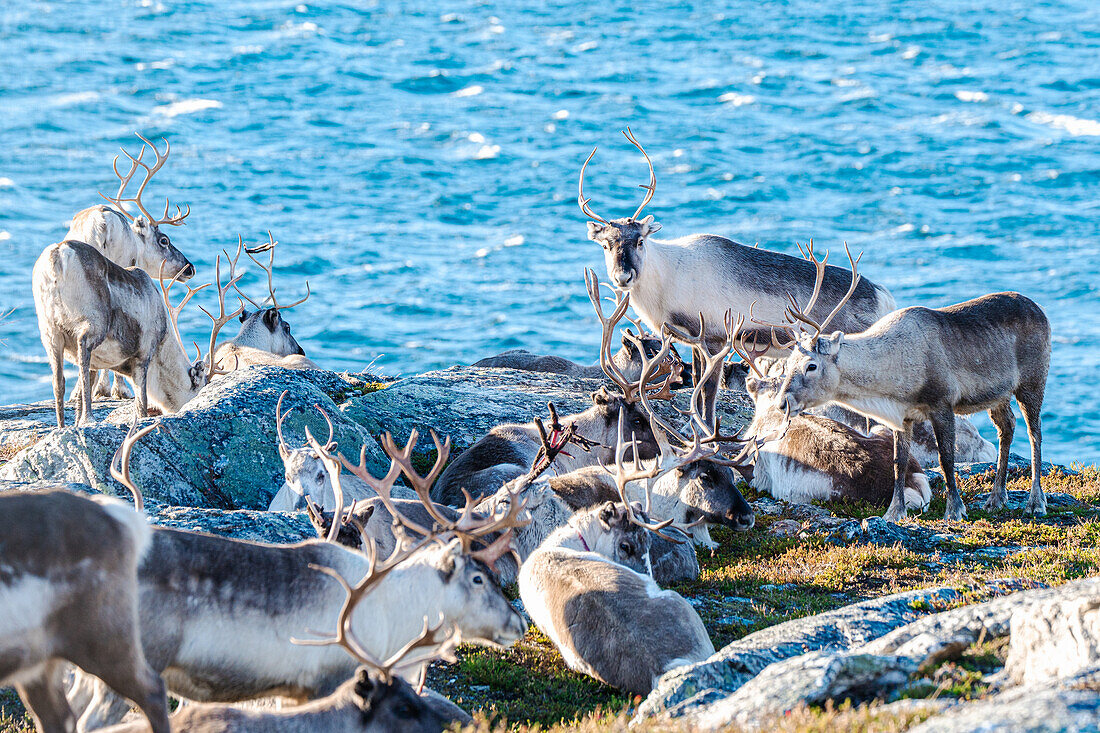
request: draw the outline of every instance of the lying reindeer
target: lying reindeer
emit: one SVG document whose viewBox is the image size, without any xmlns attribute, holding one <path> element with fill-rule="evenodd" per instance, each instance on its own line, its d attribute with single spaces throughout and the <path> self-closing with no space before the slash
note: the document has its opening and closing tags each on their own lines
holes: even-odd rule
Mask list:
<svg viewBox="0 0 1100 733">
<path fill-rule="evenodd" d="M 321 456 L 308 445 L 296 448 L 289 447 L 284 440 L 283 427 L 285 416 L 281 411 L 283 400 L 288 392 L 284 391 L 277 402 L 276 419 L 279 453 L 284 465 L 285 482 L 270 502 L 269 511 L 293 512 L 304 511 L 311 501 L 323 510 L 333 511 L 336 504 L 336 497 L 332 482 Z M 376 497 L 376 492 L 361 479 L 354 475 L 347 475 L 340 478 L 345 500 L 351 503 Z M 412 504 L 418 504 L 415 493 L 402 487 L 396 486 L 392 490 L 396 498 L 412 500 Z M 327 414 L 317 408 L 328 423 L 330 435 L 323 447 L 327 452 L 335 449 L 332 424 Z"/>
<path fill-rule="evenodd" d="M 786 376 L 777 399 L 791 415 L 833 401 L 884 424 L 894 435 L 895 475 L 893 498 L 884 518 L 896 522 L 906 516 L 905 489 L 912 425 L 919 420 L 931 420 L 947 485 L 946 519 L 958 521 L 967 515 L 954 473 L 955 413 L 967 414 L 987 410 L 999 433 L 999 459 L 994 488 L 984 508 L 995 510 L 1005 505 L 1008 456 L 1015 426 L 1009 398 L 1015 396 L 1023 411 L 1032 448 L 1032 489 L 1024 514 L 1038 516 L 1046 514 L 1046 502 L 1040 483 L 1041 457 L 1041 410 L 1050 358 L 1050 324 L 1039 305 L 1017 293 L 996 293 L 940 309 L 911 307 L 892 312 L 861 333 L 846 335 L 838 331 L 827 335 L 825 330 L 855 290 L 859 278 L 852 260 L 852 287 L 820 325 L 797 305 L 789 310 L 790 317 L 813 329 L 801 335 L 785 366 Z"/>
<path fill-rule="evenodd" d="M 177 207 L 176 216 L 169 216 L 169 203 L 166 199 L 164 213 L 158 218 L 150 214 L 143 205 L 141 197 L 146 185 L 165 163 L 170 153 L 170 145 L 164 137 L 165 150 L 163 156 L 152 142 L 138 134 L 143 144 L 137 158 L 122 150 L 131 163 L 129 171 L 125 176 L 118 170 L 118 155 L 113 162 L 113 170 L 121 183 L 115 197 L 102 196 L 114 206 L 98 205 L 78 212 L 71 221 L 69 230 L 64 239 L 84 242 L 96 248 L 109 260 L 123 267 L 137 267 L 153 278 L 162 272 L 171 278 L 184 282 L 195 275 L 195 268 L 159 228 L 166 225 L 180 226 L 191 212 L 188 206 L 186 213 Z M 94 397 L 109 395 L 121 400 L 131 397 L 120 378 L 116 377 L 113 388 L 109 388 L 107 371 L 98 375 Z M 123 198 L 124 192 L 139 167 L 145 170 L 144 178 L 134 198 Z M 147 146 L 152 149 L 156 162 L 151 166 L 143 161 Z M 135 217 L 127 211 L 125 203 L 133 203 L 141 214 Z M 78 386 L 71 399 L 78 404 L 81 399 Z"/>
<path fill-rule="evenodd" d="M 138 571 L 141 641 L 150 664 L 161 673 L 174 696 L 202 702 L 236 702 L 277 695 L 303 702 L 330 693 L 355 673 L 356 662 L 337 648 L 299 645 L 290 642 L 336 617 L 347 599 L 318 567 L 330 568 L 352 585 L 372 572 L 368 555 L 327 541 L 312 540 L 292 545 L 270 545 L 157 527 Z M 470 540 L 516 525 L 523 506 L 517 502 L 510 513 L 479 521 L 468 506 L 458 521 L 423 532 L 424 541 L 412 543 L 408 556 L 392 566 L 357 607 L 349 622 L 362 645 L 374 658 L 389 658 L 419 631 L 421 618 L 441 619 L 459 631 L 463 642 L 506 647 L 524 634 L 527 626 L 505 597 L 485 561 L 493 561 L 501 551 L 500 544 L 479 554 L 466 551 Z M 69 699 L 93 699 L 81 720 L 81 731 L 117 722 L 127 709 L 95 680 L 79 673 Z M 416 436 L 397 454 L 383 483 L 393 485 L 415 444 Z M 424 663 L 414 662 L 397 670 L 409 679 L 420 674 Z M 330 455 L 327 461 L 340 497 L 339 469 Z M 306 432 L 316 451 L 322 447 Z"/>
<path fill-rule="evenodd" d="M 151 530 L 143 517 L 119 501 L 102 496 L 89 498 L 63 491 L 7 492 L 0 494 L 0 650 L 0 685 L 13 684 L 40 731 L 74 731 L 76 719 L 64 696 L 64 662 L 75 664 L 138 706 L 157 733 L 168 733 L 167 704 L 163 682 L 144 657 L 138 631 L 137 565 L 148 553 Z"/>
<path fill-rule="evenodd" d="M 669 522 L 653 525 L 639 508 L 626 504 L 610 504 L 576 513 L 568 526 L 555 531 L 520 567 L 519 587 L 524 606 L 539 629 L 553 641 L 569 667 L 635 695 L 648 695 L 661 675 L 676 667 L 705 660 L 715 652 L 700 618 L 688 602 L 673 591 L 662 591 L 651 576 L 647 533 L 634 531 L 631 542 L 623 531 L 618 538 L 608 531 L 611 526 L 645 528 L 660 532 Z M 626 469 L 623 459 L 627 448 L 621 424 L 616 454 L 616 480 L 622 495 L 628 482 L 647 476 L 635 459 L 633 472 Z M 593 541 L 592 528 L 603 529 L 595 537 L 612 541 Z"/>
<path fill-rule="evenodd" d="M 783 370 L 784 362 L 762 358 L 752 365 L 761 370 L 761 376 L 749 376 L 745 381 L 745 388 L 755 405 L 755 413 L 747 432 L 750 436 L 770 436 L 756 451 L 751 484 L 754 489 L 768 493 L 778 499 L 794 503 L 807 503 L 840 499 L 857 499 L 887 507 L 893 494 L 893 441 L 888 432 L 878 426 L 868 437 L 849 425 L 815 414 L 804 414 L 788 419 L 777 400 L 784 379 Z M 931 489 L 927 478 L 916 459 L 910 457 L 906 474 L 905 503 L 908 508 L 923 512 L 931 500 Z"/>
<path fill-rule="evenodd" d="M 249 302 L 254 308 L 252 312 L 242 309 L 239 316 L 241 326 L 238 335 L 218 346 L 215 361 L 219 368 L 230 370 L 253 365 L 271 365 L 294 369 L 318 369 L 317 365 L 305 356 L 305 352 L 293 336 L 289 324 L 283 317 L 282 312 L 305 302 L 310 296 L 308 280 L 306 284 L 307 293 L 302 299 L 286 305 L 279 305 L 273 281 L 274 253 L 277 243 L 268 232 L 269 243 L 253 249 L 244 248 L 242 239 L 238 237 L 238 248 L 230 263 L 234 272 L 243 248 L 249 258 L 267 274 L 270 307 L 253 300 L 235 287 L 240 297 Z M 256 259 L 253 255 L 264 251 L 270 252 L 269 261 L 266 265 Z"/>
<path fill-rule="evenodd" d="M 997 461 L 997 451 L 993 444 L 982 436 L 972 422 L 966 416 L 956 416 L 955 462 L 966 463 L 992 463 Z M 806 410 L 804 415 L 815 415 L 841 423 L 858 431 L 864 435 L 871 435 L 889 430 L 877 422 L 840 405 L 832 403 Z M 929 421 L 914 422 L 910 450 L 910 454 L 922 468 L 933 467 L 938 464 L 938 450 L 932 425 Z M 746 380 L 753 371 L 746 362 L 729 362 L 727 366 L 724 388 L 746 393 Z M 769 375 L 773 363 L 778 363 L 781 372 L 783 360 L 762 356 L 755 361 L 762 374 Z"/>
<path fill-rule="evenodd" d="M 83 399 L 77 404 L 76 425 L 91 423 L 92 370 L 108 369 L 127 377 L 134 383 L 136 413 L 139 418 L 146 416 L 150 402 L 163 413 L 175 413 L 219 372 L 214 365 L 212 352 L 220 328 L 233 316 L 222 312 L 218 318 L 208 314 L 214 322 L 207 359 L 190 362 L 183 347 L 177 324 L 178 314 L 194 294 L 208 285 L 191 288 L 178 306 L 172 307 L 169 293 L 174 281 L 165 286 L 161 279 L 160 293 L 147 273 L 135 268 L 126 269 L 105 258 L 98 250 L 82 242 L 68 241 L 48 246 L 35 263 L 32 277 L 33 291 L 41 338 L 51 364 L 58 427 L 64 427 L 64 359 L 77 364 Z"/>
</svg>

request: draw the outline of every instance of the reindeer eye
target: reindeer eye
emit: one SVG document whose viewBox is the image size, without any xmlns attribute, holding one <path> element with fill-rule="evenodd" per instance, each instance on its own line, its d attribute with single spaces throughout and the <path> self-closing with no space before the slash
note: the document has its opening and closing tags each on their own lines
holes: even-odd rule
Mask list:
<svg viewBox="0 0 1100 733">
<path fill-rule="evenodd" d="M 818 367 L 816 363 L 815 363 L 810 362 L 806 367 L 806 372 L 811 372 L 817 370 Z"/>
<path fill-rule="evenodd" d="M 484 579 L 482 575 L 478 574 L 473 576 L 472 581 L 473 585 L 484 585 Z"/>
<path fill-rule="evenodd" d="M 624 542 L 619 544 L 619 548 L 623 553 L 629 555 L 633 554 L 633 549 L 629 543 Z"/>
</svg>

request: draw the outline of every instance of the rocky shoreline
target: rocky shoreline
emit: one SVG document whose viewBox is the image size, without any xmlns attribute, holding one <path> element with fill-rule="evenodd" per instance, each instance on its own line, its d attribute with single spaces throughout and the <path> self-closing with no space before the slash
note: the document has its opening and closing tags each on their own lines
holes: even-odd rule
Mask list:
<svg viewBox="0 0 1100 733">
<path fill-rule="evenodd" d="M 969 527 L 922 520 L 893 525 L 868 512 L 850 514 L 752 496 L 759 520 L 751 540 L 774 551 L 895 552 L 921 570 L 924 587 L 897 593 L 868 592 L 866 588 L 838 594 L 823 613 L 791 613 L 790 620 L 768 625 L 754 609 L 759 598 L 732 597 L 713 579 L 738 561 L 737 548 L 710 560 L 701 582 L 679 590 L 698 607 L 718 640 L 736 636 L 705 662 L 671 671 L 633 712 L 635 726 L 669 726 L 695 730 L 760 729 L 793 710 L 842 703 L 875 703 L 886 714 L 901 710 L 923 730 L 971 730 L 979 720 L 984 730 L 1100 730 L 1100 579 L 1095 554 L 1081 554 L 1081 566 L 1050 579 L 1022 564 L 1021 581 L 977 577 L 973 583 L 928 584 L 928 579 L 953 578 L 953 567 L 1006 568 L 1034 550 L 1045 526 L 1093 537 L 1098 512 L 1092 494 L 1094 474 L 1077 481 L 1088 489 L 1086 498 L 1055 490 L 1049 492 L 1050 522 L 1026 525 L 1013 519 L 997 526 L 1003 533 L 981 547 L 982 518 Z M 275 431 L 275 405 L 283 391 L 287 442 L 302 444 L 306 427 L 317 437 L 328 433 L 317 406 L 331 417 L 338 448 L 350 457 L 364 446 L 371 471 L 386 470 L 376 436 L 388 430 L 403 442 L 414 429 L 451 437 L 456 455 L 499 422 L 528 422 L 553 401 L 563 415 L 584 409 L 600 381 L 502 369 L 455 367 L 394 381 L 373 375 L 256 367 L 240 370 L 212 383 L 179 413 L 159 418 L 161 428 L 141 441 L 132 457 L 132 477 L 145 493 L 150 519 L 157 524 L 268 542 L 292 542 L 315 535 L 305 515 L 262 512 L 283 481 Z M 55 430 L 52 403 L 0 407 L 0 489 L 55 486 L 127 496 L 106 470 L 132 419 L 130 403 L 97 402 L 95 426 Z M 983 695 L 974 700 L 917 694 L 928 670 L 995 642 L 1001 643 L 1000 667 L 983 675 Z M 752 407 L 743 395 L 726 393 L 719 406 L 724 430 L 735 430 L 749 418 Z M 976 464 L 959 470 L 977 492 L 990 466 Z M 791 590 L 755 579 L 753 587 L 770 599 Z M 423 437 L 418 447 L 424 460 L 431 458 L 432 442 Z M 1050 466 L 1061 481 L 1077 472 Z M 730 630 L 766 624 L 748 635 Z"/>
</svg>

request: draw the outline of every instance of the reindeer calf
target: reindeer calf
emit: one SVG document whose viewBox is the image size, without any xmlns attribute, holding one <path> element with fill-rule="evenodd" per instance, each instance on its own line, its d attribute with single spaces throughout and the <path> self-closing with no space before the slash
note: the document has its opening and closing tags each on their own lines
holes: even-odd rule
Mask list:
<svg viewBox="0 0 1100 733">
<path fill-rule="evenodd" d="M 0 684 L 14 684 L 40 729 L 49 733 L 75 730 L 76 719 L 66 700 L 63 687 L 63 666 L 67 661 L 96 676 L 117 693 L 132 700 L 147 717 L 155 733 L 166 733 L 169 729 L 164 686 L 158 674 L 146 663 L 139 637 L 136 568 L 149 547 L 150 529 L 144 518 L 123 503 L 102 497 L 88 498 L 62 491 L 5 493 L 0 496 Z"/>
</svg>

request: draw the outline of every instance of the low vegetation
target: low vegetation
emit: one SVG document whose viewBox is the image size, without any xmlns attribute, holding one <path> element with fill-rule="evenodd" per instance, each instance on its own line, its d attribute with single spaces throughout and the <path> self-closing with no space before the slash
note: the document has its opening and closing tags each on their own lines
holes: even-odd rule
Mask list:
<svg viewBox="0 0 1100 733">
<path fill-rule="evenodd" d="M 1100 573 L 1100 510 L 1089 507 L 1053 508 L 1047 518 L 1024 522 L 1016 512 L 988 516 L 972 503 L 975 496 L 991 489 L 991 474 L 959 482 L 970 509 L 970 520 L 951 524 L 942 520 L 944 501 L 938 498 L 927 513 L 909 521 L 949 538 L 931 553 L 898 546 L 842 545 L 824 536 L 777 537 L 768 530 L 780 517 L 759 516 L 755 529 L 745 533 L 713 532 L 720 545 L 716 553 L 701 552 L 702 578 L 676 587 L 677 591 L 691 599 L 706 624 L 717 647 L 771 625 L 886 594 L 927 587 L 950 586 L 964 591 L 968 603 L 988 597 L 993 582 L 1013 578 L 1015 587 L 1059 583 Z M 533 628 L 524 640 L 509 650 L 462 648 L 456 665 L 435 664 L 429 673 L 428 685 L 479 715 L 470 732 L 525 731 L 625 731 L 635 700 L 589 678 L 569 671 L 546 637 Z M 984 676 L 1004 665 L 1004 640 L 988 640 L 967 650 L 961 657 L 924 670 L 905 693 L 914 703 L 901 708 L 845 705 L 795 710 L 767 724 L 764 729 L 797 733 L 828 730 L 901 731 L 930 715 L 933 707 L 919 700 L 952 697 L 976 699 L 985 692 Z M 1100 505 L 1100 469 L 1077 466 L 1077 476 L 1056 471 L 1044 480 L 1047 491 L 1065 493 L 1093 506 Z M 12 733 L 29 729 L 16 697 L 7 690 L 0 698 L 0 732 Z M 882 514 L 874 507 L 848 504 L 829 508 L 839 516 L 862 517 Z M 1019 475 L 1010 482 L 1009 490 L 1028 490 L 1030 481 Z M 674 731 L 664 722 L 631 730 Z M 746 498 L 756 498 L 745 487 Z"/>
</svg>

